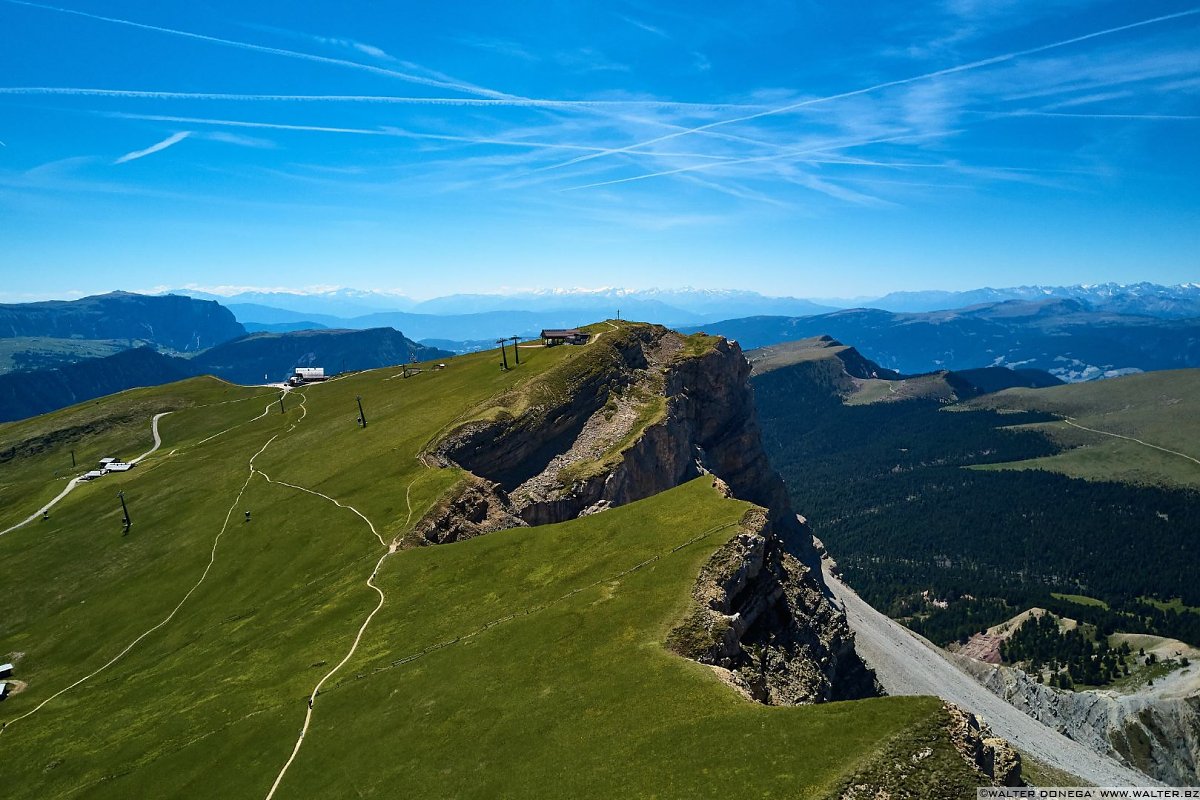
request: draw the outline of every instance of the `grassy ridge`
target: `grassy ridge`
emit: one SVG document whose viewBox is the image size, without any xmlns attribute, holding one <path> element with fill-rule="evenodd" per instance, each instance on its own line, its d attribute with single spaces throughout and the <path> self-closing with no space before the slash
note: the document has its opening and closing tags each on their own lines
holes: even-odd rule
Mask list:
<svg viewBox="0 0 1200 800">
<path fill-rule="evenodd" d="M 249 474 L 249 461 L 272 478 L 320 491 L 362 511 L 387 542 L 402 534 L 460 478 L 456 471 L 427 469 L 415 456 L 437 435 L 486 401 L 568 360 L 589 356 L 587 347 L 522 350 L 522 368 L 501 373 L 493 353 L 473 354 L 407 380 L 381 369 L 306 388 L 258 420 L 270 392 L 196 380 L 108 399 L 108 411 L 146 416 L 103 432 L 103 449 L 149 449 L 148 417 L 170 401 L 180 409 L 162 421 L 163 448 L 134 471 L 81 487 L 41 522 L 0 537 L 0 584 L 7 590 L 0 625 L 0 657 L 21 652 L 16 676 L 30 687 L 0 704 L 3 785 L 12 797 L 263 797 L 294 745 L 313 684 L 342 658 L 377 596 L 364 582 L 384 549 L 361 517 L 324 499 Z M 768 708 L 744 702 L 702 666 L 668 654 L 661 645 L 705 559 L 732 534 L 747 505 L 721 497 L 700 480 L 637 504 L 557 526 L 507 531 L 458 544 L 398 552 L 383 562 L 378 581 L 388 599 L 355 655 L 316 701 L 314 726 L 279 796 L 443 796 L 693 796 L 739 793 L 803 797 L 833 786 L 881 743 L 937 706 L 932 699 L 904 698 L 793 709 Z M 193 585 L 198 587 L 170 622 L 147 636 L 112 666 L 23 720 L 12 721 L 119 654 L 131 641 L 167 617 Z M 0 465 L 0 484 L 38 486 L 59 451 Z M 50 432 L 86 406 L 21 424 L 20 437 Z M 116 490 L 126 491 L 135 528 L 122 537 Z M 474 635 L 397 667 L 396 660 L 476 631 Z M 19 519 L 37 506 L 13 502 L 4 512 Z M 362 396 L 369 426 L 358 428 L 355 396 Z M 197 586 L 228 515 L 208 576 Z"/>
<path fill-rule="evenodd" d="M 748 703 L 713 679 L 708 669 L 668 654 L 661 645 L 671 624 L 682 614 L 687 591 L 704 560 L 734 533 L 745 504 L 720 499 L 701 479 L 664 495 L 584 520 L 537 529 L 512 530 L 454 545 L 410 552 L 385 575 L 385 590 L 398 600 L 382 611 L 374 646 L 353 664 L 353 676 L 327 693 L 331 705 L 307 743 L 326 754 L 339 771 L 316 759 L 304 762 L 284 785 L 334 795 L 349 773 L 358 792 L 382 796 L 399 784 L 417 796 L 658 796 L 671 797 L 722 796 L 747 790 L 774 796 L 801 796 L 824 787 L 887 731 L 898 731 L 911 714 L 927 710 L 926 701 L 874 701 L 870 708 L 841 705 L 775 710 Z M 457 637 L 515 613 L 519 616 L 395 669 L 388 666 L 396 656 Z M 371 752 L 370 741 L 378 729 L 392 732 L 396 747 L 381 761 Z M 670 552 L 696 535 L 696 518 L 717 531 L 710 537 Z M 613 576 L 658 554 L 662 559 L 619 578 Z"/>
</svg>

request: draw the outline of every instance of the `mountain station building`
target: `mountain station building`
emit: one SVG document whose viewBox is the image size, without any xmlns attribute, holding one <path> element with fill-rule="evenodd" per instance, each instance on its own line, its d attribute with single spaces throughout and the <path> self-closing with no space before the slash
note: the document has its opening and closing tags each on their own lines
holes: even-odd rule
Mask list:
<svg viewBox="0 0 1200 800">
<path fill-rule="evenodd" d="M 589 334 L 576 328 L 577 329 L 544 329 L 540 332 L 542 341 L 545 346 L 552 346 L 565 343 L 579 345 L 586 344 L 591 339 Z"/>
</svg>

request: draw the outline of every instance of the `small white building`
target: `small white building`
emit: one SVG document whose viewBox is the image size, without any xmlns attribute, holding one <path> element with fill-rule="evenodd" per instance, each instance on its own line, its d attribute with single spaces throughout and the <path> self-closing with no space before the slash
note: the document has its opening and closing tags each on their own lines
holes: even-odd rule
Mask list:
<svg viewBox="0 0 1200 800">
<path fill-rule="evenodd" d="M 91 470 L 80 476 L 80 480 L 87 481 L 102 477 L 106 474 L 104 470 Z"/>
<path fill-rule="evenodd" d="M 0 664 L 0 678 L 6 678 L 11 676 L 13 672 L 14 666 L 12 663 L 7 663 L 3 664 Z"/>
<path fill-rule="evenodd" d="M 126 472 L 133 468 L 134 464 L 131 463 L 119 462 L 114 461 L 109 463 L 106 467 L 106 472 Z"/>
<path fill-rule="evenodd" d="M 6 698 L 9 692 L 9 683 L 5 681 L 0 681 L 0 700 Z"/>
<path fill-rule="evenodd" d="M 289 385 L 296 386 L 316 382 L 324 381 L 328 379 L 322 367 L 296 367 L 288 381 Z"/>
</svg>

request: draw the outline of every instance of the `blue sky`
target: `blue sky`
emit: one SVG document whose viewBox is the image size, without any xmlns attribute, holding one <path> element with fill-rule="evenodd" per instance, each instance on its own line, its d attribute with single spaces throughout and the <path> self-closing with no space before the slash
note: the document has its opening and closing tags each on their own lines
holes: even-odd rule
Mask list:
<svg viewBox="0 0 1200 800">
<path fill-rule="evenodd" d="M 385 3 L 84 2 L 50 5 L 0 0 L 0 299 L 12 301 L 116 289 L 345 286 L 397 290 L 418 298 L 462 292 L 581 286 L 738 288 L 798 296 L 878 295 L 891 290 L 1141 280 L 1171 283 L 1200 280 L 1200 10 L 1177 2 L 1077 2 L 1073 0 L 940 0 L 912 3 L 725 2 Z"/>
</svg>

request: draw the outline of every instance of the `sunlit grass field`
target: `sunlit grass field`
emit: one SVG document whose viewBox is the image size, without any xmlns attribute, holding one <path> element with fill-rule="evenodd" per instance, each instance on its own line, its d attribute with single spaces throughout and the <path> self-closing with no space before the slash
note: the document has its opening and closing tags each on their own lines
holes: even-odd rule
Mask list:
<svg viewBox="0 0 1200 800">
<path fill-rule="evenodd" d="M 1190 459 L 1200 459 L 1200 368 L 1146 373 L 1098 381 L 1037 389 L 1011 389 L 971 401 L 966 407 L 1049 412 L 1067 417 L 1087 431 L 1061 420 L 1016 427 L 1040 430 L 1069 449 L 1057 455 L 1011 463 L 985 465 L 979 469 L 1045 469 L 1088 480 L 1112 480 L 1179 487 L 1200 488 L 1200 464 Z M 1140 440 L 1146 444 L 1123 439 L 1119 436 Z"/>
<path fill-rule="evenodd" d="M 87 432 L 61 436 L 39 453 L 0 463 L 4 528 L 59 492 L 71 446 L 79 459 L 136 455 L 151 447 L 149 417 L 163 411 L 161 448 L 133 471 L 82 485 L 41 520 L 0 537 L 0 659 L 16 661 L 14 678 L 29 685 L 0 704 L 0 782 L 7 797 L 265 797 L 297 742 L 314 684 L 344 658 L 379 596 L 365 582 L 385 552 L 364 516 L 387 544 L 400 537 L 462 477 L 456 471 L 428 468 L 416 456 L 431 440 L 489 400 L 571 359 L 588 357 L 588 348 L 522 349 L 520 367 L 503 373 L 496 351 L 464 356 L 405 379 L 394 368 L 361 373 L 288 393 L 280 413 L 277 391 L 202 378 L 120 395 L 0 428 L 0 442 L 15 444 L 94 424 Z M 770 708 L 747 702 L 701 665 L 671 655 L 662 646 L 704 561 L 737 530 L 747 504 L 722 498 L 703 478 L 617 510 L 558 525 L 506 531 L 456 544 L 394 552 L 382 561 L 376 582 L 386 599 L 355 652 L 314 700 L 312 725 L 276 797 L 574 797 L 821 796 L 907 728 L 942 714 L 936 699 L 902 698 L 798 708 Z M 127 500 L 134 527 L 123 535 L 118 490 Z M 356 398 L 361 397 L 368 425 L 359 427 Z M 328 495 L 353 511 L 283 482 Z"/>
</svg>

